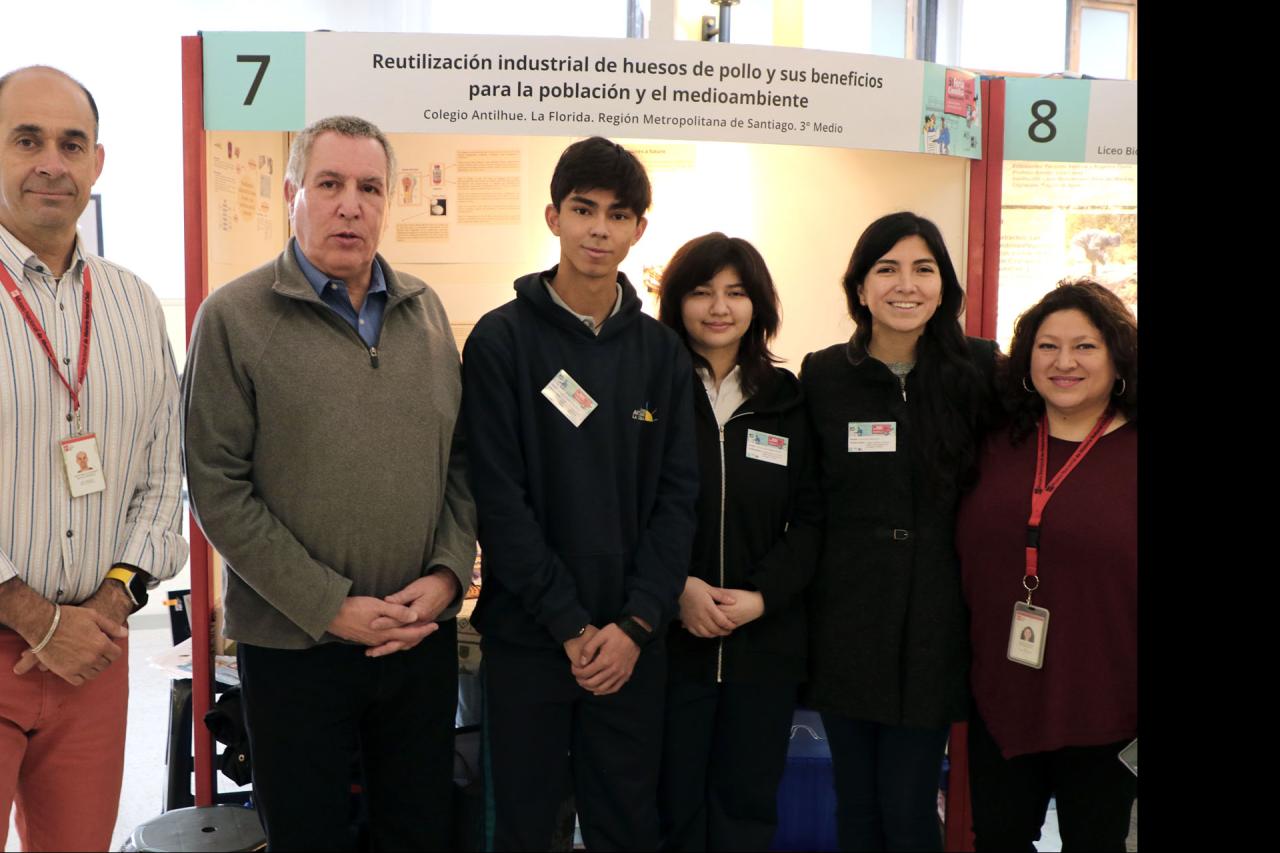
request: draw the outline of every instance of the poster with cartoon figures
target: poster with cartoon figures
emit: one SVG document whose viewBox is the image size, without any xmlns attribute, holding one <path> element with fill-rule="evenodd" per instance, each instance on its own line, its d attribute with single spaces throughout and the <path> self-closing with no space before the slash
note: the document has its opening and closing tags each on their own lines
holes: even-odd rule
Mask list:
<svg viewBox="0 0 1280 853">
<path fill-rule="evenodd" d="M 954 156 L 979 157 L 981 153 L 981 130 L 980 91 L 978 75 L 962 70 L 929 64 L 924 69 L 924 89 L 920 136 L 920 152 Z"/>
</svg>

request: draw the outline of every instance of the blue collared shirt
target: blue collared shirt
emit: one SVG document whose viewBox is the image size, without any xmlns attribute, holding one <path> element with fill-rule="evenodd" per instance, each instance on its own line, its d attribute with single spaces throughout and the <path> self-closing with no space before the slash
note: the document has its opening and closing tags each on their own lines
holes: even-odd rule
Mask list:
<svg viewBox="0 0 1280 853">
<path fill-rule="evenodd" d="M 355 329 L 367 346 L 374 347 L 378 340 L 388 296 L 384 274 L 377 260 L 373 261 L 370 286 L 359 312 L 355 311 L 350 300 L 346 283 L 338 279 L 331 278 L 316 268 L 307 258 L 294 237 L 291 241 L 294 255 L 305 276 L 321 300 L 333 311 Z"/>
</svg>

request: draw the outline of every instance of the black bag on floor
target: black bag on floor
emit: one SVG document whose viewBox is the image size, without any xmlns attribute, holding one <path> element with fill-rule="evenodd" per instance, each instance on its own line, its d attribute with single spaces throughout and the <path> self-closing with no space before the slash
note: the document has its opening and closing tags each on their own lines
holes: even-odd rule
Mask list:
<svg viewBox="0 0 1280 853">
<path fill-rule="evenodd" d="M 249 741 L 243 715 L 239 687 L 233 687 L 224 691 L 213 706 L 204 716 L 204 723 L 216 740 L 227 747 L 218 757 L 217 762 L 220 771 L 239 786 L 251 783 L 251 762 Z"/>
</svg>

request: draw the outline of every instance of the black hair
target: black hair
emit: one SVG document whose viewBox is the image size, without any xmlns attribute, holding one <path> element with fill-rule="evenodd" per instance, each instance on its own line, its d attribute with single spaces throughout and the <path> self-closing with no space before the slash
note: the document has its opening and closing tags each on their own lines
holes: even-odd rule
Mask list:
<svg viewBox="0 0 1280 853">
<path fill-rule="evenodd" d="M 905 210 L 883 216 L 869 225 L 858 239 L 842 281 L 850 314 L 857 326 L 849 347 L 854 360 L 866 359 L 874 322 L 869 308 L 859 301 L 859 293 L 871 268 L 901 240 L 916 235 L 924 241 L 935 260 L 942 283 L 941 302 L 925 326 L 916 346 L 916 393 L 908 403 L 914 411 L 912 426 L 915 437 L 912 443 L 939 500 L 946 501 L 976 481 L 977 444 L 982 430 L 988 426 L 993 403 L 988 389 L 971 358 L 968 345 L 958 322 L 965 304 L 965 295 L 940 232 L 934 222 Z"/>
<path fill-rule="evenodd" d="M 709 370 L 710 366 L 703 357 L 693 351 L 683 320 L 683 299 L 695 288 L 708 282 L 724 269 L 731 268 L 737 273 L 752 304 L 752 320 L 740 343 L 737 356 L 744 396 L 749 397 L 759 389 L 775 363 L 781 360 L 770 351 L 768 344 L 780 327 L 780 304 L 772 278 L 762 256 L 752 244 L 741 238 L 727 236 L 720 232 L 712 232 L 689 241 L 679 248 L 665 267 L 661 282 L 659 302 L 659 320 L 673 329 L 689 349 L 695 364 Z"/>
<path fill-rule="evenodd" d="M 1010 422 L 1010 438 L 1015 443 L 1021 442 L 1034 431 L 1044 412 L 1044 401 L 1030 383 L 1030 364 L 1036 336 L 1044 320 L 1053 313 L 1068 310 L 1080 310 L 1101 333 L 1120 383 L 1118 395 L 1113 389 L 1113 407 L 1129 421 L 1137 422 L 1137 322 L 1130 310 L 1117 295 L 1091 278 L 1062 279 L 1037 303 L 1019 316 L 1015 324 L 1010 353 L 1002 373 L 1002 391 Z"/>
<path fill-rule="evenodd" d="M 602 137 L 596 136 L 573 143 L 563 151 L 554 170 L 550 185 L 552 203 L 558 211 L 563 200 L 573 192 L 588 192 L 594 189 L 610 190 L 616 195 L 619 203 L 639 217 L 643 217 L 651 202 L 651 187 L 645 168 L 635 155 L 620 145 Z"/>
<path fill-rule="evenodd" d="M 50 66 L 34 65 L 14 70 L 0 77 L 0 93 L 9 81 L 17 75 L 31 70 L 44 70 L 56 72 L 78 86 L 87 99 L 93 118 L 93 140 L 96 145 L 99 132 L 99 113 L 96 101 L 86 86 L 64 72 Z"/>
</svg>

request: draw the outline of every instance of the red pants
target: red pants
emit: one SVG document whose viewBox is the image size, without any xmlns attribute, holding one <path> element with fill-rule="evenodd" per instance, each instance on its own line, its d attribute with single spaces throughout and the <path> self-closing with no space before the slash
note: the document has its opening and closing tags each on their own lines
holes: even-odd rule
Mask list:
<svg viewBox="0 0 1280 853">
<path fill-rule="evenodd" d="M 16 826 L 25 851 L 108 851 L 117 816 L 123 769 L 128 691 L 128 640 L 113 640 L 125 652 L 100 675 L 77 688 L 50 672 L 31 671 L 19 677 L 11 671 L 27 644 L 14 631 L 0 626 L 0 851 L 6 844 L 10 806 L 16 802 Z"/>
</svg>

